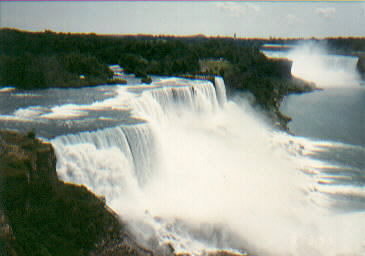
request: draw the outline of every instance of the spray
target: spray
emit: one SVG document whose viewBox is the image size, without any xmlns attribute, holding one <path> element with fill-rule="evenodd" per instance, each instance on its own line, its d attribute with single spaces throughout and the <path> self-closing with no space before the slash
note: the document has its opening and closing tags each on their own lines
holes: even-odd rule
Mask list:
<svg viewBox="0 0 365 256">
<path fill-rule="evenodd" d="M 58 161 L 57 172 L 64 180 L 84 184 L 98 194 L 105 195 L 108 205 L 121 214 L 140 241 L 151 247 L 155 243 L 171 245 L 176 251 L 199 255 L 211 250 L 226 249 L 233 251 L 245 250 L 262 255 L 306 255 L 364 255 L 364 213 L 338 214 L 327 207 L 329 198 L 318 189 L 314 165 L 325 167 L 325 163 L 311 160 L 305 152 L 314 148 L 313 142 L 303 141 L 283 133 L 272 131 L 246 101 L 235 102 L 219 100 L 215 89 L 210 82 L 173 79 L 167 79 L 137 93 L 131 93 L 122 88 L 112 103 L 123 98 L 123 106 L 130 109 L 134 116 L 144 120 L 138 127 L 128 126 L 128 132 L 124 126 L 75 135 L 68 135 L 56 138 L 52 142 L 56 149 Z M 144 168 L 139 167 L 149 166 L 147 175 Z M 140 131 L 133 133 L 133 128 Z M 138 153 L 140 149 L 145 153 Z"/>
<path fill-rule="evenodd" d="M 312 82 L 316 83 L 318 87 L 322 88 L 345 87 L 358 86 L 360 82 L 360 77 L 356 69 L 356 65 L 359 57 L 336 55 L 331 55 L 323 45 L 310 41 L 308 42 L 302 43 L 289 52 L 287 57 L 293 61 L 292 72 L 293 75 Z"/>
</svg>

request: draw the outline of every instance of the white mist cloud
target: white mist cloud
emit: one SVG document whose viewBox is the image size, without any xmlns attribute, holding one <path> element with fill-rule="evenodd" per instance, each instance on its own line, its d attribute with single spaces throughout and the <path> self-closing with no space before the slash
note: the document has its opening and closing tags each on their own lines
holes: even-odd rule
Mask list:
<svg viewBox="0 0 365 256">
<path fill-rule="evenodd" d="M 218 110 L 213 85 L 202 81 L 183 81 L 172 79 L 165 79 L 158 84 L 159 88 L 146 90 L 139 96 L 120 88 L 116 97 L 99 103 L 99 106 L 116 102 L 131 110 L 134 115 L 148 121 L 147 125 L 132 125 L 58 137 L 52 141 L 57 153 L 57 173 L 64 180 L 85 185 L 100 195 L 105 195 L 108 205 L 122 216 L 129 223 L 134 223 L 131 227 L 140 242 L 145 241 L 147 245 L 170 244 L 177 253 L 191 252 L 195 255 L 208 255 L 202 251 L 213 248 L 245 248 L 256 255 L 279 256 L 285 255 L 306 256 L 363 255 L 364 213 L 352 214 L 337 214 L 326 208 L 330 200 L 318 192 L 319 175 L 307 176 L 302 171 L 316 171 L 315 166 L 325 167 L 325 163 L 313 162 L 305 157 L 304 151 L 316 145 L 308 140 L 305 144 L 286 134 L 274 132 L 266 126 L 259 115 L 246 100 L 229 101 Z M 232 247 L 233 240 L 246 241 Z M 147 168 L 140 168 L 134 163 L 145 163 Z M 233 232 L 232 239 L 225 229 Z M 175 97 L 182 100 L 178 106 Z M 143 186 L 139 183 L 141 179 L 146 181 Z M 309 53 L 316 51 L 310 47 Z M 330 185 L 328 192 L 334 191 Z"/>
<path fill-rule="evenodd" d="M 312 82 L 316 83 L 317 86 L 321 88 L 348 87 L 352 86 L 357 87 L 360 79 L 356 71 L 357 58 L 348 56 L 330 55 L 327 49 L 321 45 L 314 42 L 307 42 L 299 45 L 290 52 L 288 56 L 293 62 L 292 70 L 291 71 L 293 75 Z"/>
<path fill-rule="evenodd" d="M 318 15 L 324 18 L 330 18 L 334 17 L 334 16 L 336 13 L 336 9 L 332 7 L 327 7 L 325 8 L 317 8 L 315 11 Z"/>
<path fill-rule="evenodd" d="M 261 8 L 258 6 L 251 3 L 247 3 L 227 2 L 220 2 L 215 5 L 218 7 L 218 8 L 232 16 L 237 16 L 235 17 L 246 15 L 251 13 L 260 11 Z"/>
</svg>

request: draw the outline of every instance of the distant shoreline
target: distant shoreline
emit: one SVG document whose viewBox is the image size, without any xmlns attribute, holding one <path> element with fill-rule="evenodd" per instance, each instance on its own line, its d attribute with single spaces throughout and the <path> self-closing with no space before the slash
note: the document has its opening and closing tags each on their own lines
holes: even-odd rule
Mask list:
<svg viewBox="0 0 365 256">
<path fill-rule="evenodd" d="M 123 83 L 113 80 L 113 73 L 107 65 L 117 64 L 124 68 L 126 73 L 132 73 L 145 82 L 149 84 L 151 75 L 190 77 L 207 76 L 220 76 L 224 79 L 227 89 L 228 96 L 233 95 L 237 92 L 250 92 L 255 98 L 253 103 L 269 115 L 281 128 L 286 129 L 287 118 L 282 118 L 279 108 L 283 97 L 291 93 L 307 92 L 316 88 L 313 84 L 291 77 L 291 61 L 284 59 L 269 59 L 260 50 L 264 44 L 292 44 L 301 40 L 307 40 L 322 41 L 318 39 L 247 39 L 223 37 L 206 37 L 202 35 L 181 37 L 146 35 L 124 35 L 118 36 L 90 34 L 56 33 L 51 31 L 37 32 L 29 32 L 12 29 L 0 29 L 0 86 L 13 86 L 20 89 L 74 88 Z M 331 51 L 336 50 L 347 53 L 365 52 L 365 38 L 326 38 L 325 40 Z"/>
</svg>

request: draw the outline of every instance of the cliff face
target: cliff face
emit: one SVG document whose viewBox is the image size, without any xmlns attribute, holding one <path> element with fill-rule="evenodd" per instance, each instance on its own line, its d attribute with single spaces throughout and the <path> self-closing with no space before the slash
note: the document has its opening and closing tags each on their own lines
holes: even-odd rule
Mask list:
<svg viewBox="0 0 365 256">
<path fill-rule="evenodd" d="M 30 132 L 29 134 L 23 135 L 13 132 L 0 132 L 0 165 L 2 168 L 1 173 L 4 178 L 16 178 L 28 184 L 41 184 L 53 186 L 58 182 L 56 171 L 56 158 L 52 147 L 50 144 L 44 143 L 38 140 L 34 139 L 34 134 Z"/>
<path fill-rule="evenodd" d="M 293 77 L 291 74 L 292 61 L 285 59 L 267 59 L 265 58 L 261 60 L 256 69 L 251 70 L 249 69 L 245 71 L 236 69 L 229 69 L 224 72 L 224 79 L 226 83 L 228 94 L 233 94 L 238 91 L 247 92 L 251 93 L 254 97 L 254 105 L 259 107 L 270 119 L 277 128 L 288 131 L 287 124 L 291 119 L 282 114 L 279 109 L 282 101 L 285 96 L 291 93 L 300 93 L 313 91 L 316 88 L 314 83 L 312 83 Z"/>
<path fill-rule="evenodd" d="M 0 255 L 7 255 L 28 256 L 35 255 L 39 256 L 46 255 L 86 255 L 97 248 L 97 244 L 110 240 L 123 241 L 123 226 L 115 215 L 107 209 L 104 202 L 90 192 L 85 187 L 64 183 L 57 178 L 55 153 L 51 145 L 34 138 L 34 134 L 23 135 L 14 132 L 0 131 L 0 138 Z"/>
</svg>

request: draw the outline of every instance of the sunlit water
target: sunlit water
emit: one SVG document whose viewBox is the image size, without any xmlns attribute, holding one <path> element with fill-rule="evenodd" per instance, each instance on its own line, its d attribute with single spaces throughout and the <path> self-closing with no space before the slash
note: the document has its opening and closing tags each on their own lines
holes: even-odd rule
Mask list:
<svg viewBox="0 0 365 256">
<path fill-rule="evenodd" d="M 117 86 L 62 90 L 20 91 L 7 88 L 0 92 L 0 128 L 9 128 L 21 130 L 35 129 L 36 133 L 53 144 L 57 154 L 57 173 L 63 180 L 84 184 L 97 194 L 105 196 L 108 204 L 128 222 L 131 230 L 145 246 L 152 247 L 157 244 L 171 244 L 177 252 L 199 254 L 212 250 L 219 249 L 263 255 L 364 255 L 365 237 L 365 205 L 363 144 L 307 134 L 297 137 L 273 130 L 244 99 L 226 100 L 224 81 L 217 77 L 215 85 L 206 81 L 166 78 L 158 79 L 151 85 Z"/>
</svg>

